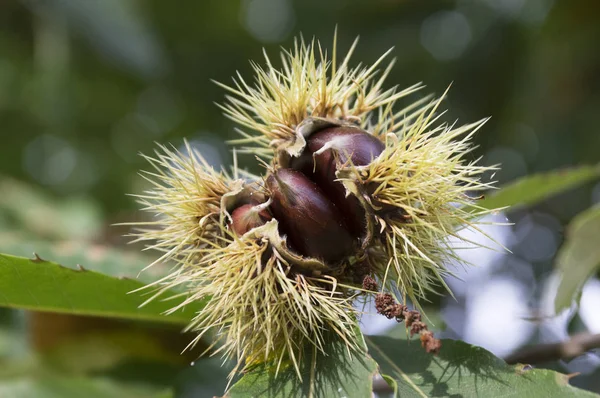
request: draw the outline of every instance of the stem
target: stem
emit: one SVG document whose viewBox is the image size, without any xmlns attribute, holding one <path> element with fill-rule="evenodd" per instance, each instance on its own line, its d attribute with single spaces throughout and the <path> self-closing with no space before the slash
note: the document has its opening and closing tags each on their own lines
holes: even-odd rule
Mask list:
<svg viewBox="0 0 600 398">
<path fill-rule="evenodd" d="M 527 347 L 506 357 L 505 361 L 510 364 L 520 363 L 527 364 L 533 364 L 547 362 L 555 360 L 567 359 L 571 359 L 583 354 L 592 349 L 600 348 L 600 334 L 595 334 L 583 333 L 572 336 L 571 339 L 557 343 L 543 344 Z"/>
</svg>

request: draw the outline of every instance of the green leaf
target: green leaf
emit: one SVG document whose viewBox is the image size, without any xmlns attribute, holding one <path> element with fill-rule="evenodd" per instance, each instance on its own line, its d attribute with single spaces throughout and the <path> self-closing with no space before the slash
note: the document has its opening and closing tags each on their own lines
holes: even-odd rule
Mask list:
<svg viewBox="0 0 600 398">
<path fill-rule="evenodd" d="M 0 233 L 0 239 L 2 251 L 19 256 L 28 256 L 35 253 L 44 258 L 50 258 L 63 265 L 75 268 L 80 265 L 88 269 L 112 276 L 135 278 L 148 283 L 155 281 L 167 275 L 170 269 L 167 264 L 157 264 L 142 272 L 144 268 L 153 262 L 156 258 L 143 254 L 138 251 L 126 250 L 120 250 L 107 246 L 75 241 L 64 241 L 54 242 L 32 239 L 25 235 L 17 233 Z"/>
<path fill-rule="evenodd" d="M 269 398 L 281 397 L 292 398 L 296 397 L 301 398 L 339 397 L 354 398 L 372 398 L 372 379 L 377 371 L 377 364 L 367 355 L 349 355 L 342 343 L 333 342 L 328 347 L 329 351 L 327 356 L 308 352 L 299 365 L 302 376 L 302 381 L 299 380 L 293 367 L 289 364 L 275 376 L 275 370 L 271 367 L 266 365 L 260 366 L 242 377 L 227 393 L 226 398 L 248 398 L 252 397 Z"/>
<path fill-rule="evenodd" d="M 395 382 L 396 397 L 448 397 L 453 396 L 476 397 L 501 397 L 513 396 L 533 398 L 562 397 L 599 397 L 593 393 L 578 389 L 569 385 L 568 376 L 549 370 L 535 369 L 522 365 L 510 366 L 483 348 L 472 346 L 464 342 L 451 340 L 442 340 L 442 347 L 439 354 L 434 356 L 425 352 L 418 341 L 409 342 L 381 336 L 371 336 L 366 339 L 370 354 L 379 364 L 381 373 Z"/>
<path fill-rule="evenodd" d="M 162 391 L 158 392 L 153 389 L 137 386 L 123 385 L 107 379 L 95 378 L 73 377 L 45 373 L 43 374 L 0 380 L 0 397 L 21 398 L 103 398 L 111 397 L 128 398 L 167 398 L 171 396 L 168 392 Z"/>
<path fill-rule="evenodd" d="M 600 236 L 600 206 L 595 206 L 581 213 L 573 219 L 566 232 L 566 239 L 557 256 L 555 270 L 560 280 L 555 300 L 555 309 L 557 313 L 571 306 L 572 302 L 580 296 L 581 290 L 587 279 L 593 275 L 600 266 L 600 246 L 597 241 Z"/>
<path fill-rule="evenodd" d="M 527 176 L 509 184 L 477 203 L 477 205 L 488 209 L 492 209 L 510 206 L 529 206 L 534 204 L 551 196 L 572 188 L 576 186 L 600 177 L 600 166 L 597 165 L 593 166 L 583 166 L 571 169 L 559 170 Z"/>
<path fill-rule="evenodd" d="M 183 301 L 183 297 L 174 297 L 176 293 L 165 293 L 161 296 L 170 300 L 155 299 L 143 307 L 139 306 L 150 297 L 151 292 L 142 293 L 133 291 L 144 286 L 141 282 L 126 278 L 115 278 L 89 270 L 68 268 L 52 262 L 0 254 L 0 307 L 8 307 L 32 310 L 95 316 L 185 324 L 198 312 L 203 308 L 204 303 L 198 302 L 166 317 L 163 313 Z"/>
<path fill-rule="evenodd" d="M 215 397 L 223 394 L 228 384 L 228 375 L 233 368 L 233 364 L 229 362 L 223 364 L 223 360 L 216 357 L 210 358 L 202 358 L 193 362 L 193 364 L 179 374 L 174 385 L 174 398 L 209 397 Z"/>
</svg>

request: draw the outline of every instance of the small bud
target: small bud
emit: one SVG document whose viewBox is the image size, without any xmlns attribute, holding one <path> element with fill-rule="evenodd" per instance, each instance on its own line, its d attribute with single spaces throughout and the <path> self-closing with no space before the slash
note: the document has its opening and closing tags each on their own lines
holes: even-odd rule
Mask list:
<svg viewBox="0 0 600 398">
<path fill-rule="evenodd" d="M 376 280 L 370 276 L 368 276 L 368 275 L 364 277 L 363 282 L 363 289 L 367 290 L 372 292 L 377 291 L 378 287 Z"/>
<path fill-rule="evenodd" d="M 264 205 L 244 204 L 233 211 L 231 215 L 232 220 L 231 225 L 232 230 L 240 237 L 250 230 L 263 225 L 267 222 L 272 219 L 272 217 Z"/>
<path fill-rule="evenodd" d="M 303 154 L 292 162 L 292 167 L 301 171 L 310 176 L 336 205 L 344 217 L 353 236 L 363 236 L 366 227 L 365 212 L 358 199 L 351 195 L 346 198 L 346 191 L 342 183 L 336 180 L 336 172 L 339 164 L 344 164 L 349 161 L 356 166 L 362 166 L 367 165 L 385 149 L 384 143 L 364 130 L 358 128 L 337 126 L 324 129 L 312 134 L 307 140 L 307 148 Z"/>
<path fill-rule="evenodd" d="M 339 261 L 352 252 L 353 244 L 353 239 L 347 230 L 336 207 L 324 194 L 315 183 L 299 172 L 291 169 L 280 169 L 267 177 L 266 184 L 271 196 L 272 203 L 270 207 L 274 216 L 278 220 L 282 233 L 287 235 L 288 244 L 301 255 L 321 259 L 327 262 L 334 263 Z"/>
<path fill-rule="evenodd" d="M 435 338 L 433 332 L 426 330 L 421 333 L 420 339 L 422 346 L 427 353 L 438 354 L 441 348 L 442 344 L 440 340 Z"/>
</svg>

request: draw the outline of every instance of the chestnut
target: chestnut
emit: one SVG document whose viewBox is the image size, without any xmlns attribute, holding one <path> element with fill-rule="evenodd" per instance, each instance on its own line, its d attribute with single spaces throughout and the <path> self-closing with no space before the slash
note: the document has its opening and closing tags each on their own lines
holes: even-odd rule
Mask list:
<svg viewBox="0 0 600 398">
<path fill-rule="evenodd" d="M 376 137 L 359 128 L 346 126 L 338 126 L 324 129 L 316 132 L 308 137 L 306 149 L 301 156 L 292 160 L 291 167 L 301 171 L 311 178 L 336 205 L 341 213 L 352 235 L 359 238 L 365 233 L 366 223 L 366 216 L 365 211 L 357 198 L 352 195 L 346 196 L 346 191 L 342 183 L 336 180 L 336 173 L 338 166 L 350 162 L 356 166 L 368 165 L 374 159 L 382 153 L 386 145 Z"/>
<path fill-rule="evenodd" d="M 281 233 L 286 235 L 288 244 L 291 249 L 304 256 L 320 259 L 327 263 L 337 263 L 352 252 L 355 241 L 347 229 L 337 208 L 317 185 L 302 173 L 291 169 L 280 169 L 267 176 L 266 184 L 272 202 L 270 208 L 274 217 L 278 220 Z"/>
<path fill-rule="evenodd" d="M 248 203 L 238 207 L 231 212 L 231 228 L 236 235 L 241 236 L 252 229 L 263 225 L 272 219 L 272 217 L 266 209 L 264 205 L 252 204 Z"/>
</svg>

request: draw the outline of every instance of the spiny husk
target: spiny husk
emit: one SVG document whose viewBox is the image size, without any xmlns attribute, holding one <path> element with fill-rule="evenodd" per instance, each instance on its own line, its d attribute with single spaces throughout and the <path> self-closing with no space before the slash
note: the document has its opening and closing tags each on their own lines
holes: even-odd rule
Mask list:
<svg viewBox="0 0 600 398">
<path fill-rule="evenodd" d="M 367 227 L 360 251 L 333 268 L 317 259 L 303 257 L 290 251 L 273 220 L 238 237 L 229 232 L 227 221 L 230 212 L 248 195 L 263 195 L 261 183 L 249 183 L 212 170 L 203 159 L 188 148 L 189 158 L 166 148 L 154 158 L 147 158 L 159 172 L 147 175 L 155 188 L 139 198 L 148 210 L 162 216 L 161 220 L 149 223 L 136 235 L 138 240 L 154 242 L 149 246 L 164 253 L 159 261 L 173 259 L 178 266 L 169 277 L 157 282 L 159 293 L 174 286 L 184 286 L 187 298 L 183 304 L 211 297 L 207 305 L 187 328 L 198 333 L 195 343 L 213 329 L 216 333 L 215 351 L 238 361 L 235 371 L 246 370 L 255 363 L 275 360 L 277 370 L 284 364 L 293 364 L 300 378 L 299 366 L 304 345 L 311 345 L 326 354 L 325 333 L 334 332 L 350 351 L 361 348 L 355 331 L 356 313 L 351 303 L 361 289 L 353 289 L 350 281 L 359 276 L 357 269 L 365 265 L 382 283 L 379 288 L 389 291 L 397 289 L 416 304 L 430 291 L 444 285 L 443 277 L 449 273 L 444 263 L 459 258 L 447 240 L 461 228 L 478 228 L 475 218 L 491 211 L 478 207 L 469 193 L 492 187 L 480 179 L 482 173 L 493 168 L 480 166 L 466 158 L 472 150 L 471 137 L 485 121 L 461 127 L 437 125 L 435 113 L 441 101 L 426 97 L 402 108 L 395 105 L 399 99 L 421 88 L 418 84 L 403 90 L 381 88 L 394 61 L 380 74 L 377 69 L 389 52 L 380 57 L 372 66 L 349 67 L 349 61 L 356 41 L 338 66 L 335 45 L 331 60 L 318 43 L 298 40 L 292 51 L 282 53 L 282 70 L 275 69 L 266 54 L 266 67 L 252 64 L 257 76 L 254 85 L 246 83 L 239 74 L 232 87 L 223 86 L 230 92 L 224 113 L 250 132 L 239 131 L 245 137 L 235 142 L 241 150 L 271 160 L 270 171 L 287 166 L 290 158 L 301 154 L 310 135 L 326 126 L 358 126 L 385 143 L 385 150 L 368 165 L 339 164 L 337 175 L 349 195 L 355 195 L 366 211 Z"/>
<path fill-rule="evenodd" d="M 349 193 L 358 196 L 367 210 L 369 224 L 368 229 L 374 230 L 371 245 L 386 254 L 385 266 L 375 267 L 384 272 L 379 275 L 387 289 L 398 288 L 402 295 L 411 299 L 417 305 L 430 292 L 441 286 L 447 289 L 444 279 L 449 273 L 445 265 L 451 260 L 461 262 L 453 247 L 447 241 L 452 236 L 465 241 L 456 231 L 463 228 L 476 228 L 476 218 L 494 211 L 477 207 L 472 193 L 493 188 L 493 183 L 481 181 L 482 173 L 497 168 L 476 165 L 478 159 L 470 162 L 465 158 L 472 150 L 471 138 L 487 119 L 460 127 L 444 125 L 433 126 L 437 119 L 435 112 L 440 103 L 440 99 L 420 107 L 412 123 L 403 125 L 399 130 L 389 132 L 385 137 L 386 149 L 368 165 L 357 167 L 350 164 L 340 165 L 337 174 Z M 395 125 L 390 121 L 387 125 Z"/>
<path fill-rule="evenodd" d="M 356 317 L 352 305 L 354 293 L 329 274 L 329 267 L 320 260 L 301 256 L 289 250 L 284 237 L 280 236 L 277 220 L 273 220 L 237 238 L 228 227 L 229 213 L 240 203 L 266 199 L 256 183 L 231 178 L 227 173 L 214 171 L 203 158 L 186 144 L 187 154 L 162 146 L 153 157 L 145 156 L 157 171 L 142 173 L 153 187 L 142 195 L 136 195 L 146 210 L 158 216 L 159 220 L 143 223 L 131 223 L 139 228 L 134 234 L 136 241 L 149 241 L 149 248 L 164 253 L 156 262 L 174 261 L 176 265 L 168 276 L 149 285 L 155 291 L 150 301 L 175 288 L 184 292 L 186 299 L 179 305 L 171 309 L 169 313 L 177 311 L 191 302 L 211 298 L 202 312 L 196 315 L 186 330 L 194 331 L 199 334 L 190 345 L 196 344 L 209 330 L 216 333 L 213 353 L 222 353 L 226 358 L 236 360 L 237 366 L 232 374 L 269 359 L 277 359 L 277 370 L 281 366 L 293 366 L 299 372 L 300 357 L 307 342 L 326 354 L 324 339 L 326 332 L 333 332 L 352 349 L 358 349 L 354 327 Z"/>
<path fill-rule="evenodd" d="M 188 291 L 192 293 L 181 306 L 193 301 L 211 297 L 206 307 L 186 329 L 199 333 L 193 343 L 197 343 L 209 330 L 216 330 L 216 339 L 211 349 L 221 343 L 214 351 L 237 360 L 238 364 L 234 371 L 243 371 L 258 363 L 274 360 L 278 371 L 282 364 L 294 366 L 299 375 L 299 363 L 301 354 L 306 344 L 311 344 L 325 354 L 324 337 L 326 331 L 332 331 L 354 349 L 358 348 L 353 328 L 356 320 L 352 306 L 353 294 L 347 289 L 338 285 L 336 279 L 327 275 L 316 277 L 302 274 L 275 249 L 271 242 L 277 235 L 277 220 L 272 220 L 263 226 L 254 229 L 225 247 L 213 250 L 198 263 L 179 276 L 187 281 Z"/>
<path fill-rule="evenodd" d="M 242 146 L 240 150 L 268 158 L 273 157 L 273 149 L 282 150 L 292 147 L 291 152 L 296 152 L 304 146 L 302 138 L 303 134 L 296 130 L 309 118 L 323 118 L 367 124 L 368 115 L 373 111 L 379 109 L 389 109 L 397 100 L 422 88 L 419 83 L 399 92 L 396 86 L 383 91 L 382 86 L 393 65 L 393 60 L 381 74 L 378 70 L 379 66 L 389 54 L 391 50 L 382 55 L 373 65 L 350 67 L 349 62 L 357 42 L 356 40 L 342 61 L 338 66 L 335 38 L 331 60 L 318 42 L 306 43 L 301 39 L 295 41 L 294 50 L 281 52 L 282 70 L 276 69 L 265 52 L 266 66 L 251 63 L 257 77 L 254 85 L 249 84 L 238 74 L 232 87 L 217 83 L 228 91 L 227 102 L 222 108 L 228 117 L 254 133 L 239 131 L 245 138 L 231 142 Z M 410 112 L 410 107 L 404 113 Z"/>
<path fill-rule="evenodd" d="M 246 138 L 235 141 L 245 151 L 269 158 L 273 152 L 279 167 L 286 167 L 290 156 L 299 156 L 305 148 L 307 138 L 317 130 L 331 126 L 356 125 L 386 143 L 386 150 L 368 166 L 338 165 L 338 177 L 346 187 L 348 195 L 356 195 L 367 212 L 367 224 L 362 249 L 379 250 L 387 256 L 386 264 L 372 266 L 384 272 L 379 275 L 386 289 L 397 288 L 417 304 L 428 292 L 440 286 L 446 287 L 444 277 L 449 273 L 445 266 L 449 259 L 459 260 L 453 248 L 448 245 L 448 237 L 456 235 L 459 228 L 477 228 L 474 219 L 494 210 L 479 209 L 469 193 L 491 188 L 493 184 L 480 182 L 481 174 L 496 167 L 477 166 L 477 161 L 468 161 L 467 157 L 472 150 L 471 137 L 486 120 L 460 127 L 435 124 L 439 117 L 435 114 L 443 97 L 435 100 L 427 96 L 399 109 L 396 105 L 399 99 L 422 88 L 419 83 L 399 92 L 396 87 L 386 90 L 382 88 L 393 62 L 381 73 L 377 69 L 389 52 L 385 53 L 370 67 L 349 67 L 349 59 L 355 47 L 355 41 L 340 65 L 336 65 L 336 40 L 331 61 L 318 44 L 297 41 L 293 51 L 282 53 L 282 70 L 276 69 L 266 55 L 266 67 L 253 64 L 256 74 L 256 85 L 250 86 L 238 75 L 234 88 L 223 86 L 232 94 L 223 108 L 228 116 L 246 128 L 258 133 L 254 135 L 239 131 Z M 405 217 L 389 217 L 389 208 L 395 208 Z"/>
<path fill-rule="evenodd" d="M 200 154 L 194 151 L 186 141 L 186 155 L 173 147 L 169 148 L 161 144 L 153 157 L 143 155 L 154 168 L 154 172 L 142 172 L 142 176 L 153 186 L 143 194 L 135 195 L 145 211 L 155 214 L 159 218 L 154 221 L 130 223 L 138 228 L 134 234 L 135 241 L 149 242 L 148 248 L 164 253 L 154 263 L 172 260 L 181 265 L 186 265 L 195 261 L 213 247 L 226 245 L 231 238 L 227 236 L 223 218 L 222 203 L 225 198 L 229 198 L 247 190 L 247 183 L 240 179 L 233 179 L 227 173 L 215 171 Z"/>
</svg>

